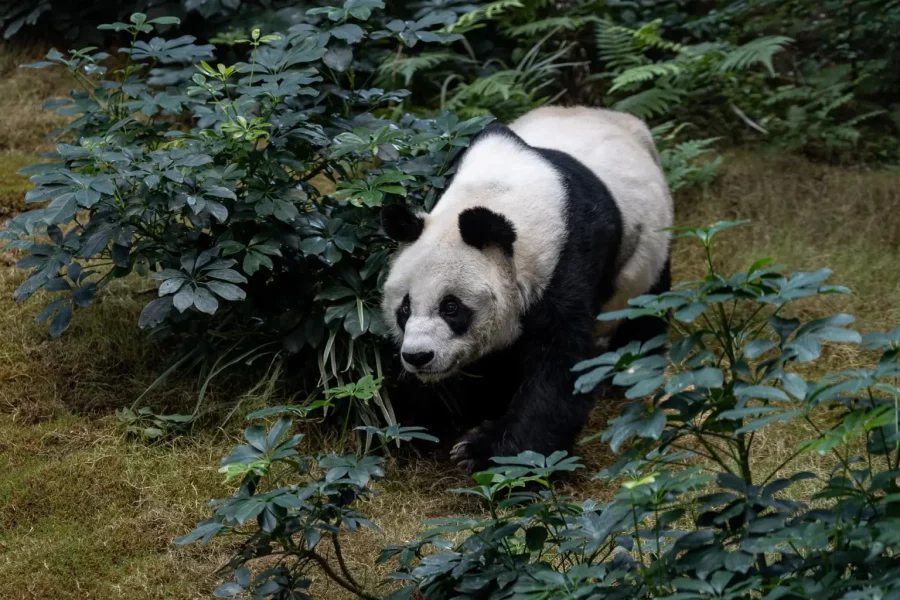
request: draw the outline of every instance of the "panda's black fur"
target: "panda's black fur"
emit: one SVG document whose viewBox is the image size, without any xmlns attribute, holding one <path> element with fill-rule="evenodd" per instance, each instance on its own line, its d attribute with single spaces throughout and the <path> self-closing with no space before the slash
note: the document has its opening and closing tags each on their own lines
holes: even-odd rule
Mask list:
<svg viewBox="0 0 900 600">
<path fill-rule="evenodd" d="M 590 414 L 592 396 L 575 394 L 573 365 L 598 354 L 594 331 L 595 318 L 612 296 L 623 235 L 623 217 L 607 186 L 579 160 L 561 151 L 532 147 L 506 126 L 492 125 L 473 140 L 470 149 L 486 136 L 503 135 L 542 157 L 564 180 L 566 238 L 550 284 L 540 300 L 522 316 L 522 335 L 511 347 L 486 356 L 449 379 L 429 384 L 408 376 L 400 376 L 390 389 L 401 423 L 424 425 L 444 442 L 457 441 L 457 435 L 469 431 L 456 445 L 465 444 L 470 469 L 479 470 L 490 466 L 489 457 L 515 455 L 527 449 L 546 454 L 571 447 Z M 612 341 L 613 348 L 635 339 L 646 340 L 665 332 L 665 324 L 658 319 L 648 318 L 622 322 Z M 650 293 L 659 293 L 670 288 L 668 263 Z M 401 371 L 399 359 L 393 367 Z"/>
</svg>

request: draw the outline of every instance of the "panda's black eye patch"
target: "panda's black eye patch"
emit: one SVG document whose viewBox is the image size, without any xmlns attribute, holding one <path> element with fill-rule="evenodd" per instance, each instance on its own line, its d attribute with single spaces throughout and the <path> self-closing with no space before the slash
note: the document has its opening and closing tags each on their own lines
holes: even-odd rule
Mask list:
<svg viewBox="0 0 900 600">
<path fill-rule="evenodd" d="M 448 325 L 453 333 L 457 335 L 462 335 L 469 329 L 474 315 L 474 311 L 463 303 L 460 299 L 452 295 L 447 295 L 442 300 L 439 307 L 439 311 L 441 316 Z"/>
<path fill-rule="evenodd" d="M 404 298 L 397 310 L 396 315 L 397 323 L 401 330 L 405 330 L 405 326 L 411 314 L 410 299 L 408 293 Z"/>
</svg>

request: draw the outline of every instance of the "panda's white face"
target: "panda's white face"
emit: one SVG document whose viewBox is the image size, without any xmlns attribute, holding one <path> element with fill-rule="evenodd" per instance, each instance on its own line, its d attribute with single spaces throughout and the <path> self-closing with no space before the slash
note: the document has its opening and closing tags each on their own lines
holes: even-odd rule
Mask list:
<svg viewBox="0 0 900 600">
<path fill-rule="evenodd" d="M 421 238 L 400 251 L 394 261 L 384 287 L 383 312 L 398 344 L 404 369 L 425 381 L 435 381 L 451 375 L 482 356 L 513 343 L 520 333 L 520 299 L 515 280 L 515 269 L 512 259 L 497 248 L 478 249 L 464 243 L 458 232 L 442 232 L 437 228 L 426 227 Z"/>
</svg>

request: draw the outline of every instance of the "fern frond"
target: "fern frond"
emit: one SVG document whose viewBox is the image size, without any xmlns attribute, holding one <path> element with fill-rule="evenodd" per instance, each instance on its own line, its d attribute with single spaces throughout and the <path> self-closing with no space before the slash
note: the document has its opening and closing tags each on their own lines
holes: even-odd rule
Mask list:
<svg viewBox="0 0 900 600">
<path fill-rule="evenodd" d="M 833 111 L 851 102 L 855 99 L 855 95 L 853 92 L 849 92 L 838 97 L 824 105 L 818 112 L 824 117 L 828 116 Z"/>
<path fill-rule="evenodd" d="M 844 125 L 851 126 L 855 126 L 863 122 L 879 116 L 887 114 L 887 111 L 883 109 L 876 109 L 849 119 Z"/>
<path fill-rule="evenodd" d="M 577 30 L 592 18 L 581 18 L 564 16 L 546 18 L 522 25 L 510 27 L 505 32 L 512 37 L 529 37 L 549 32 L 558 29 L 573 30 Z"/>
<path fill-rule="evenodd" d="M 712 157 L 715 153 L 714 143 L 720 138 L 711 138 L 690 140 L 676 143 L 676 137 L 686 124 L 676 127 L 670 122 L 651 130 L 659 148 L 659 156 L 671 190 L 675 191 L 691 185 L 706 185 L 715 178 L 722 160 L 721 156 Z"/>
<path fill-rule="evenodd" d="M 618 111 L 627 112 L 642 119 L 646 119 L 669 112 L 682 98 L 681 94 L 670 89 L 652 88 L 624 98 L 614 104 L 613 108 Z"/>
<path fill-rule="evenodd" d="M 682 158 L 689 161 L 701 156 L 711 151 L 711 146 L 720 138 L 711 138 L 691 140 L 676 144 L 673 149 L 673 153 L 678 154 Z"/>
<path fill-rule="evenodd" d="M 796 104 L 810 102 L 813 98 L 813 93 L 810 87 L 799 87 L 792 85 L 787 85 L 779 88 L 768 97 L 764 99 L 763 104 L 766 106 L 774 106 L 781 103 L 792 103 Z"/>
<path fill-rule="evenodd" d="M 839 140 L 845 142 L 849 142 L 854 145 L 856 145 L 861 137 L 862 133 L 861 131 L 854 127 L 847 126 L 841 125 L 843 126 L 837 126 L 832 129 L 832 135 Z"/>
<path fill-rule="evenodd" d="M 419 71 L 431 69 L 443 63 L 451 61 L 472 62 L 469 58 L 463 55 L 451 52 L 439 52 L 427 52 L 413 56 L 403 56 L 398 58 L 391 54 L 388 59 L 378 67 L 378 72 L 381 77 L 391 77 L 395 75 L 403 75 L 406 86 L 410 85 L 413 78 Z"/>
<path fill-rule="evenodd" d="M 524 91 L 517 84 L 517 80 L 520 73 L 514 70 L 503 70 L 484 77 L 479 78 L 470 83 L 459 86 L 449 100 L 446 108 L 453 110 L 464 105 L 472 104 L 474 100 L 495 96 L 499 96 L 505 100 L 516 94 L 526 95 Z"/>
<path fill-rule="evenodd" d="M 628 69 L 620 74 L 613 80 L 610 92 L 635 83 L 645 82 L 662 77 L 677 75 L 683 72 L 685 68 L 685 65 L 672 62 L 662 62 L 639 66 Z"/>
<path fill-rule="evenodd" d="M 718 69 L 722 72 L 745 70 L 756 64 L 763 64 L 772 76 L 776 74 L 772 63 L 774 55 L 782 51 L 788 44 L 792 43 L 794 39 L 784 36 L 769 36 L 754 40 L 727 52 Z"/>
<path fill-rule="evenodd" d="M 495 19 L 505 12 L 511 10 L 525 7 L 521 0 L 496 0 L 473 10 L 460 16 L 456 22 L 445 28 L 446 32 L 463 34 L 480 26 L 481 22 Z"/>
<path fill-rule="evenodd" d="M 623 27 L 619 28 L 625 31 L 629 31 L 639 46 L 646 48 L 653 48 L 671 51 L 677 54 L 683 54 L 689 51 L 687 47 L 677 43 L 668 41 L 662 38 L 661 29 L 662 19 L 656 19 L 644 25 L 637 30 L 629 30 Z"/>
<path fill-rule="evenodd" d="M 599 19 L 595 34 L 595 41 L 598 49 L 599 57 L 607 66 L 609 70 L 616 72 L 643 64 L 645 60 L 642 54 L 634 47 L 633 36 L 630 30 L 616 26 L 607 20 Z"/>
<path fill-rule="evenodd" d="M 674 121 L 667 121 L 651 128 L 651 136 L 659 143 L 674 140 L 680 131 L 688 126 L 690 123 L 683 123 L 679 124 Z"/>
</svg>

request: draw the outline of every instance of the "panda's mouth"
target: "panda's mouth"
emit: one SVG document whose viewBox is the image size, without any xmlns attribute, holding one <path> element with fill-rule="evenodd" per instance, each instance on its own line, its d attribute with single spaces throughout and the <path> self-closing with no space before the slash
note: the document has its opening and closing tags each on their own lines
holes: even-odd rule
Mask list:
<svg viewBox="0 0 900 600">
<path fill-rule="evenodd" d="M 424 369 L 411 371 L 411 373 L 424 382 L 434 382 L 446 378 L 455 372 L 454 368 L 440 370 L 436 369 Z"/>
<path fill-rule="evenodd" d="M 432 383 L 446 378 L 454 374 L 458 368 L 458 363 L 455 361 L 445 368 L 419 368 L 421 369 L 412 368 L 408 365 L 404 364 L 404 368 L 423 382 Z"/>
</svg>

